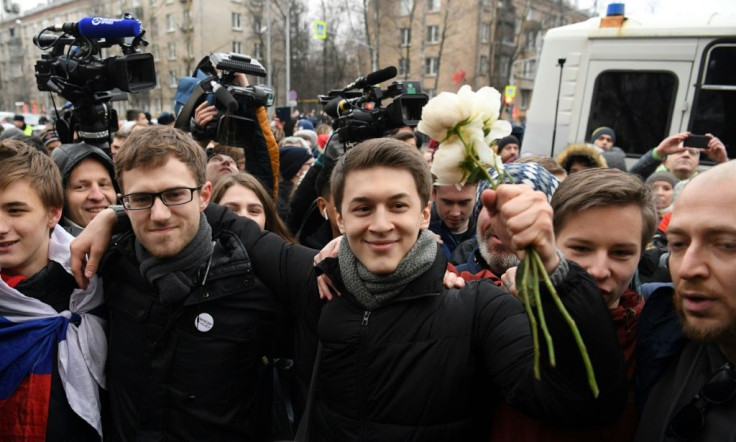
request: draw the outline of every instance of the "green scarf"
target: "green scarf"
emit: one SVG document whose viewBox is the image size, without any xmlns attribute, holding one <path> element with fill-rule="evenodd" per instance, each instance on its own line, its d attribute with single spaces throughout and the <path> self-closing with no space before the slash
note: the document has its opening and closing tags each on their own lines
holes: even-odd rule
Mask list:
<svg viewBox="0 0 736 442">
<path fill-rule="evenodd" d="M 341 275 L 346 287 L 366 310 L 372 311 L 394 298 L 412 281 L 431 267 L 435 260 L 438 246 L 435 235 L 426 229 L 422 229 L 414 245 L 392 273 L 384 275 L 379 275 L 372 273 L 357 259 L 349 245 L 347 240 L 341 241 L 338 257 Z"/>
</svg>

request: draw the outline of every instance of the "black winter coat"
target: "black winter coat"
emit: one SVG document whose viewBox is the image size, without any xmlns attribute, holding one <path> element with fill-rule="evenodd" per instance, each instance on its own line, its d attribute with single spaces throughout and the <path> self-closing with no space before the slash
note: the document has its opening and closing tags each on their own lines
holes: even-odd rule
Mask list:
<svg viewBox="0 0 736 442">
<path fill-rule="evenodd" d="M 447 263 L 440 249 L 433 267 L 413 281 L 395 300 L 372 312 L 366 312 L 342 285 L 336 260 L 330 260 L 322 266 L 344 295 L 325 305 L 318 299 L 311 259 L 301 246 L 288 245 L 271 233 L 257 236 L 247 232 L 251 225 L 230 219 L 245 240 L 257 275 L 275 292 L 289 297 L 289 304 L 296 323 L 297 365 L 303 385 L 309 385 L 318 335 L 323 344 L 311 424 L 311 441 L 488 441 L 490 406 L 502 399 L 537 418 L 565 425 L 597 425 L 617 419 L 626 401 L 626 381 L 623 358 L 610 315 L 592 278 L 582 269 L 570 261 L 570 273 L 558 289 L 568 310 L 576 321 L 590 354 L 602 394 L 596 399 L 592 396 L 580 357 L 568 327 L 544 288 L 542 298 L 557 357 L 557 368 L 551 368 L 543 358 L 541 382 L 533 378 L 533 349 L 529 323 L 520 301 L 487 281 L 472 282 L 460 290 L 444 290 L 441 283 Z"/>
<path fill-rule="evenodd" d="M 232 233 L 215 229 L 212 236 L 217 241 L 210 270 L 203 285 L 194 288 L 179 306 L 167 306 L 159 302 L 156 288 L 141 276 L 135 255 L 133 234 L 128 233 L 116 239 L 103 264 L 101 272 L 110 315 L 109 348 L 107 370 L 111 420 L 105 428 L 105 440 L 142 441 L 176 440 L 181 441 L 224 441 L 263 440 L 268 430 L 269 404 L 263 402 L 257 385 L 260 359 L 271 351 L 277 306 L 271 294 L 253 274 L 250 260 L 240 240 Z"/>
</svg>

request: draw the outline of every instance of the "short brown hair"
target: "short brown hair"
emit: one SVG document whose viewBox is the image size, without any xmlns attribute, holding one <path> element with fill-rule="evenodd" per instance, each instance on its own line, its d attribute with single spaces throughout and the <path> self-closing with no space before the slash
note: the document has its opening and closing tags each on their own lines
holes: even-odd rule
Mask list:
<svg viewBox="0 0 736 442">
<path fill-rule="evenodd" d="M 553 221 L 555 233 L 559 233 L 566 221 L 580 212 L 595 207 L 620 206 L 632 204 L 640 208 L 642 216 L 642 232 L 641 243 L 643 252 L 655 231 L 657 223 L 657 213 L 650 189 L 639 177 L 617 169 L 596 169 L 583 170 L 570 175 L 561 183 L 553 195 L 550 203 L 553 209 Z"/>
<path fill-rule="evenodd" d="M 19 180 L 28 180 L 47 209 L 55 208 L 62 209 L 64 202 L 64 193 L 61 176 L 58 168 L 49 156 L 22 141 L 14 140 L 2 140 L 0 144 L 0 189 L 5 189 L 11 184 Z"/>
<path fill-rule="evenodd" d="M 168 126 L 154 125 L 132 132 L 123 144 L 115 158 L 115 174 L 120 189 L 124 192 L 123 172 L 137 168 L 150 169 L 160 167 L 166 164 L 170 157 L 174 157 L 184 163 L 190 170 L 198 186 L 204 185 L 206 178 L 206 156 L 204 150 L 192 139 L 190 135 L 180 130 Z"/>
<path fill-rule="evenodd" d="M 240 172 L 236 174 L 229 174 L 222 177 L 213 188 L 211 201 L 219 204 L 227 190 L 236 185 L 240 185 L 253 191 L 260 201 L 263 206 L 265 213 L 265 229 L 276 234 L 288 242 L 292 243 L 296 243 L 295 239 L 278 214 L 274 202 L 261 183 L 253 176 L 245 172 Z"/>
<path fill-rule="evenodd" d="M 213 147 L 212 156 L 219 154 L 227 155 L 231 158 L 238 164 L 242 163 L 244 164 L 246 160 L 245 156 L 245 152 L 244 148 L 235 147 L 221 144 L 218 144 Z"/>
<path fill-rule="evenodd" d="M 432 186 L 432 179 L 428 164 L 417 150 L 403 142 L 392 138 L 377 138 L 362 142 L 350 150 L 340 158 L 332 173 L 331 180 L 333 200 L 336 208 L 341 214 L 341 205 L 344 194 L 344 189 L 346 176 L 353 170 L 363 170 L 378 167 L 386 167 L 407 170 L 413 176 L 419 196 L 423 206 L 427 206 Z"/>
</svg>

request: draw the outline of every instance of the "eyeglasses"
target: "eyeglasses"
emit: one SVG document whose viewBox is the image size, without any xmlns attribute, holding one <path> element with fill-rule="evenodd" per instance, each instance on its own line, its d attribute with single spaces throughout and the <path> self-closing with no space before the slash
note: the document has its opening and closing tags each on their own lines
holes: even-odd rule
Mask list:
<svg viewBox="0 0 736 442">
<path fill-rule="evenodd" d="M 668 436 L 673 437 L 677 440 L 682 441 L 691 440 L 700 434 L 705 426 L 707 414 L 713 406 L 725 404 L 736 396 L 736 376 L 730 363 L 724 363 L 712 376 L 708 381 L 694 397 L 691 402 L 680 409 L 671 422 L 667 432 Z"/>
<path fill-rule="evenodd" d="M 132 193 L 122 196 L 123 206 L 129 210 L 141 210 L 148 209 L 152 207 L 157 196 L 165 206 L 171 206 L 182 205 L 191 202 L 193 198 L 193 192 L 200 190 L 202 186 L 192 188 L 186 187 L 180 187 L 168 189 L 157 193 Z"/>
</svg>

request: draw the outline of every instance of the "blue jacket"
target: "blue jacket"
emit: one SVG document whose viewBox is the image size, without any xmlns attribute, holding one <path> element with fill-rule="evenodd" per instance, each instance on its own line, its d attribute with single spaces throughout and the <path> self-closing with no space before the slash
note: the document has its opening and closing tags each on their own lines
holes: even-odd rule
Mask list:
<svg viewBox="0 0 736 442">
<path fill-rule="evenodd" d="M 452 262 L 452 256 L 453 252 L 458 245 L 464 241 L 475 237 L 476 235 L 475 229 L 470 226 L 467 231 L 462 234 L 457 238 L 445 225 L 441 219 L 436 220 L 431 222 L 429 226 L 429 230 L 439 235 L 443 242 L 442 246 L 445 256 L 448 261 Z"/>
</svg>

